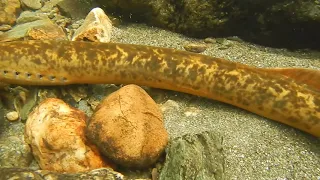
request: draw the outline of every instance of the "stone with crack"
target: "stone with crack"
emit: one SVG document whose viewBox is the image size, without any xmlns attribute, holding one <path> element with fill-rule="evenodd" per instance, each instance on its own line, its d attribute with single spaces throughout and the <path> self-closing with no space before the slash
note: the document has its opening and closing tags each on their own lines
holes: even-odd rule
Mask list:
<svg viewBox="0 0 320 180">
<path fill-rule="evenodd" d="M 141 88 L 135 85 L 127 85 L 105 98 L 101 104 L 97 107 L 95 112 L 89 122 L 87 129 L 87 135 L 98 147 L 101 152 L 116 163 L 122 166 L 132 168 L 145 168 L 155 163 L 163 152 L 168 142 L 168 134 L 165 128 L 161 111 L 158 106 L 148 94 Z"/>
</svg>

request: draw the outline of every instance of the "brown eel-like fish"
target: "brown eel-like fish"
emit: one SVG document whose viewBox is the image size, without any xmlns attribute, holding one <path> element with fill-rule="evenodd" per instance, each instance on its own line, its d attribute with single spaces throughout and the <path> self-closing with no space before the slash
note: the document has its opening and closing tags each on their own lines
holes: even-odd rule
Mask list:
<svg viewBox="0 0 320 180">
<path fill-rule="evenodd" d="M 308 82 L 295 76 L 290 70 L 267 70 L 208 56 L 171 49 L 138 45 L 110 43 L 77 42 L 65 41 L 33 41 L 29 40 L 4 43 L 0 43 L 0 82 L 22 85 L 53 85 L 111 83 L 120 84 L 135 84 L 183 92 L 209 98 L 227 103 L 279 122 L 292 126 L 320 138 L 320 88 L 316 78 L 306 75 L 313 82 Z M 318 71 L 314 70 L 314 74 L 320 75 Z"/>
</svg>

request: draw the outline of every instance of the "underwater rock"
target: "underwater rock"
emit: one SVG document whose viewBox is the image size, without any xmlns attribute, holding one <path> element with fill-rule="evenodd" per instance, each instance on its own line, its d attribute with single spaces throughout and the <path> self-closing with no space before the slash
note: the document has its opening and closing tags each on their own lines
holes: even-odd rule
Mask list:
<svg viewBox="0 0 320 180">
<path fill-rule="evenodd" d="M 29 22 L 31 22 L 39 20 L 49 20 L 48 16 L 42 13 L 29 11 L 23 11 L 19 16 L 16 21 L 17 24 L 21 24 Z"/>
<path fill-rule="evenodd" d="M 108 180 L 123 180 L 124 176 L 120 173 L 116 172 L 111 169 L 107 168 L 103 168 L 92 170 L 88 172 L 76 173 L 62 173 L 43 170 L 35 170 L 24 168 L 0 168 L 0 179 L 27 179 L 46 180 L 50 179 L 61 180 L 78 180 L 82 179 L 89 180 L 95 179 L 95 180 L 99 179 Z"/>
<path fill-rule="evenodd" d="M 6 118 L 10 121 L 15 121 L 19 119 L 19 113 L 16 111 L 10 111 L 12 112 L 8 112 L 6 115 Z"/>
<path fill-rule="evenodd" d="M 40 9 L 42 6 L 41 0 L 21 0 L 22 5 L 28 8 L 35 10 Z"/>
<path fill-rule="evenodd" d="M 84 19 L 86 16 L 90 11 L 92 9 L 95 7 L 99 7 L 98 6 L 95 2 L 95 0 L 59 0 L 56 4 L 60 11 L 61 11 L 62 15 L 72 18 L 73 20 L 77 20 Z"/>
<path fill-rule="evenodd" d="M 228 0 L 224 1 L 216 0 L 198 1 L 194 0 L 186 1 L 158 0 L 152 1 L 130 0 L 97 0 L 100 6 L 104 8 L 108 12 L 115 14 L 125 20 L 133 22 L 140 22 L 167 29 L 190 36 L 199 38 L 214 37 L 239 36 L 247 40 L 266 45 L 277 47 L 305 48 L 309 47 L 319 49 L 319 45 L 320 37 L 318 31 L 320 27 L 320 4 L 318 0 L 296 1 L 262 0 L 257 1 L 253 0 L 246 0 L 242 1 L 234 0 Z"/>
<path fill-rule="evenodd" d="M 24 131 L 23 130 L 22 123 L 16 123 L 16 127 L 12 127 L 12 131 L 19 131 L 20 129 L 20 132 L 12 132 L 17 134 L 15 134 L 10 136 L 7 129 L 6 131 L 1 131 L 2 134 L 0 140 L 0 179 L 4 179 L 2 178 L 1 177 L 1 169 L 4 168 L 10 168 L 15 167 L 24 168 L 29 167 L 33 159 L 31 150 L 29 146 L 25 141 L 24 143 L 23 135 L 19 133 Z"/>
<path fill-rule="evenodd" d="M 31 145 L 32 151 L 40 167 L 44 170 L 48 170 L 60 172 L 67 172 L 71 173 L 76 172 L 81 172 L 108 166 L 100 155 L 96 147 L 88 142 L 85 136 L 86 116 L 83 112 L 71 107 L 59 99 L 49 98 L 44 101 L 30 113 L 26 123 L 25 134 L 25 139 L 27 143 Z"/>
<path fill-rule="evenodd" d="M 162 114 L 158 106 L 148 94 L 141 88 L 135 85 L 127 85 L 105 98 L 101 104 L 97 107 L 95 112 L 89 122 L 87 129 L 87 135 L 98 147 L 101 152 L 116 163 L 126 167 L 137 168 L 142 168 L 147 167 L 156 162 L 166 147 L 168 140 L 168 134 L 164 126 Z"/>
<path fill-rule="evenodd" d="M 12 25 L 15 23 L 16 19 L 16 17 L 21 10 L 20 1 L 21 0 L 0 0 L 0 24 L 7 24 Z"/>
<path fill-rule="evenodd" d="M 35 39 L 39 40 L 52 39 L 66 39 L 66 36 L 63 30 L 57 25 L 53 23 L 49 20 L 38 20 L 36 21 L 30 22 L 22 24 L 20 24 L 16 26 L 10 30 L 0 35 L 0 42 L 12 41 L 17 40 Z"/>
<path fill-rule="evenodd" d="M 101 42 L 110 42 L 111 35 L 112 31 L 112 22 L 104 12 L 102 9 L 98 8 L 93 8 L 87 16 L 82 26 L 76 30 L 72 38 L 72 41 L 83 41 L 85 40 Z"/>
<path fill-rule="evenodd" d="M 13 28 L 11 27 L 13 26 L 8 25 L 0 25 L 0 31 L 7 31 Z"/>
<path fill-rule="evenodd" d="M 190 43 L 185 45 L 184 44 L 184 49 L 187 51 L 191 52 L 198 53 L 204 52 L 207 48 L 207 45 L 206 44 L 194 43 Z"/>
<path fill-rule="evenodd" d="M 167 153 L 166 160 L 164 166 L 161 171 L 159 180 L 174 179 L 204 179 L 217 180 L 224 179 L 224 157 L 222 145 L 222 138 L 218 135 L 213 132 L 201 132 L 203 133 L 191 135 L 189 134 L 173 139 L 169 144 L 166 151 Z"/>
<path fill-rule="evenodd" d="M 209 38 L 206 38 L 205 37 L 204 42 L 208 44 L 212 44 L 216 43 L 216 39 L 215 38 L 207 37 Z"/>
</svg>

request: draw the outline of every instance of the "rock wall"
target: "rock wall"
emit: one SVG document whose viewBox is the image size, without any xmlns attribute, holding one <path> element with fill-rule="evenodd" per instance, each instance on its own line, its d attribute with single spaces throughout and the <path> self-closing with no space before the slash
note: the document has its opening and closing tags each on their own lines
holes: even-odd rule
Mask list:
<svg viewBox="0 0 320 180">
<path fill-rule="evenodd" d="M 244 0 L 240 1 L 236 0 L 191 0 L 187 1 L 181 0 L 155 0 L 151 1 L 133 0 L 108 0 L 110 1 L 97 0 L 101 7 L 105 8 L 107 13 L 114 13 L 118 15 L 123 19 L 135 22 L 144 22 L 148 24 L 168 29 L 185 34 L 189 36 L 202 38 L 212 36 L 239 36 L 246 40 L 270 46 L 278 47 L 297 48 L 319 48 L 316 43 L 320 41 L 320 36 L 317 31 L 320 27 L 320 2 L 312 0 Z"/>
</svg>

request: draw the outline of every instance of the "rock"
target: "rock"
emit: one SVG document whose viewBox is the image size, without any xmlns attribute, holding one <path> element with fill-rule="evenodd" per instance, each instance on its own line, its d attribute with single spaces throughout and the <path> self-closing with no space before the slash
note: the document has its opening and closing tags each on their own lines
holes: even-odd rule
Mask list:
<svg viewBox="0 0 320 180">
<path fill-rule="evenodd" d="M 42 6 L 41 0 L 21 0 L 22 5 L 27 7 L 28 8 L 35 10 L 40 9 Z"/>
<path fill-rule="evenodd" d="M 176 138 L 170 142 L 168 147 L 166 151 L 167 155 L 164 166 L 161 171 L 159 180 L 174 179 L 190 179 L 217 180 L 224 179 L 224 157 L 222 145 L 222 138 L 212 132 L 202 132 L 201 134 L 187 135 L 180 137 Z"/>
<path fill-rule="evenodd" d="M 52 10 L 56 9 L 57 4 L 63 0 L 51 0 L 49 1 L 44 1 L 44 4 L 40 10 L 41 12 L 48 13 L 52 12 Z"/>
<path fill-rule="evenodd" d="M 86 100 L 82 100 L 79 102 L 79 106 L 78 108 L 86 114 L 86 115 L 91 117 L 93 113 L 91 108 L 87 101 Z"/>
<path fill-rule="evenodd" d="M 53 22 L 63 28 L 65 28 L 69 25 L 70 25 L 72 20 L 69 18 L 67 18 L 59 14 L 57 14 L 52 20 Z"/>
<path fill-rule="evenodd" d="M 168 99 L 170 100 L 168 100 L 164 103 L 161 105 L 161 109 L 163 113 L 164 112 L 170 110 L 178 111 L 180 109 L 179 105 L 176 101 L 172 100 Z"/>
<path fill-rule="evenodd" d="M 58 39 L 63 40 L 61 39 L 66 39 L 66 36 L 63 30 L 58 26 L 53 23 L 49 20 L 38 20 L 32 22 L 21 24 L 16 26 L 12 29 L 0 35 L 0 42 L 12 41 L 16 40 L 27 39 L 43 39 L 41 40 L 50 39 Z"/>
<path fill-rule="evenodd" d="M 100 155 L 96 147 L 88 142 L 85 136 L 86 117 L 83 112 L 71 107 L 59 99 L 52 98 L 48 98 L 32 111 L 27 119 L 25 131 L 25 140 L 31 146 L 33 154 L 35 157 L 39 165 L 43 170 L 47 170 L 61 172 L 67 172 L 72 173 L 77 172 L 81 172 L 103 167 L 108 166 Z"/>
<path fill-rule="evenodd" d="M 86 1 L 80 0 L 59 0 L 61 1 L 57 3 L 57 6 L 62 13 L 64 15 L 70 17 L 74 20 L 84 19 L 91 9 L 98 6 L 94 0 L 84 0 Z"/>
<path fill-rule="evenodd" d="M 72 41 L 81 41 L 86 40 L 102 42 L 109 42 L 111 37 L 112 29 L 112 25 L 111 21 L 101 8 L 93 8 L 87 16 L 84 22 L 80 28 L 76 30 L 76 31 L 72 38 Z"/>
<path fill-rule="evenodd" d="M 33 159 L 31 150 L 27 143 L 25 143 L 23 139 L 23 135 L 21 135 L 16 132 L 15 133 L 19 135 L 7 135 L 7 132 L 1 132 L 0 147 L 0 175 L 0 179 L 2 179 L 1 176 L 1 168 L 7 167 L 5 168 L 18 167 L 23 168 L 28 167 L 31 163 Z M 21 127 L 21 129 L 15 128 L 18 130 L 23 130 Z M 21 124 L 23 123 L 18 123 Z"/>
<path fill-rule="evenodd" d="M 110 159 L 124 167 L 141 168 L 147 167 L 155 163 L 162 153 L 168 141 L 168 135 L 164 127 L 164 124 L 161 112 L 158 106 L 144 90 L 138 86 L 134 85 L 127 85 L 105 98 L 101 104 L 97 107 L 95 112 L 89 122 L 87 129 L 87 135 L 98 147 L 101 152 Z"/>
<path fill-rule="evenodd" d="M 11 29 L 12 27 L 9 25 L 0 25 L 0 31 L 7 31 Z"/>
<path fill-rule="evenodd" d="M 25 11 L 23 11 L 19 16 L 16 21 L 17 24 L 22 24 L 24 23 L 31 22 L 39 20 L 49 20 L 49 19 L 45 14 L 37 12 Z"/>
<path fill-rule="evenodd" d="M 0 169 L 3 168 L 17 167 L 24 168 L 29 166 L 33 159 L 30 147 L 24 140 L 24 123 L 18 122 L 14 122 L 7 121 L 5 115 L 7 111 L 5 107 L 13 107 L 8 105 L 14 101 L 10 101 L 12 97 L 5 97 L 9 95 L 7 91 L 1 91 L 0 96 L 0 114 L 3 114 L 0 117 Z M 4 179 L 1 176 L 1 171 L 0 174 L 0 179 Z"/>
<path fill-rule="evenodd" d="M 200 1 L 194 0 L 186 1 L 158 0 L 152 1 L 130 0 L 112 0 L 108 1 L 104 0 L 97 0 L 100 7 L 104 7 L 107 12 L 115 14 L 125 20 L 133 22 L 140 22 L 159 27 L 164 28 L 190 36 L 199 38 L 214 37 L 240 36 L 242 39 L 247 40 L 261 44 L 278 47 L 306 48 L 310 47 L 319 49 L 319 45 L 320 37 L 318 31 L 320 28 L 320 4 L 318 0 L 295 1 L 261 0 L 257 1 L 253 0 L 245 0 L 240 2 L 236 0 L 221 1 L 215 0 Z"/>
<path fill-rule="evenodd" d="M 7 24 L 12 25 L 15 23 L 16 19 L 16 17 L 21 10 L 20 4 L 20 0 L 0 0 L 0 24 Z"/>
<path fill-rule="evenodd" d="M 159 179 L 159 175 L 158 170 L 157 168 L 153 168 L 151 172 L 151 176 L 152 178 L 150 179 L 154 180 L 158 180 Z"/>
<path fill-rule="evenodd" d="M 198 53 L 204 52 L 207 48 L 207 45 L 206 44 L 194 43 L 190 43 L 185 45 L 184 44 L 184 49 L 187 51 L 191 52 Z"/>
<path fill-rule="evenodd" d="M 15 121 L 19 119 L 19 115 L 18 112 L 14 111 L 12 111 L 6 114 L 6 118 L 10 121 Z"/>
<path fill-rule="evenodd" d="M 108 168 L 102 168 L 93 170 L 88 172 L 76 173 L 64 173 L 54 172 L 43 170 L 37 170 L 18 168 L 0 168 L 0 179 L 6 180 L 9 179 L 25 179 L 46 180 L 50 179 L 59 180 L 83 180 L 81 179 L 90 180 L 94 179 L 97 180 L 101 179 L 106 180 L 123 180 L 123 175 Z"/>
<path fill-rule="evenodd" d="M 212 44 L 216 43 L 216 40 L 213 38 L 207 37 L 209 38 L 205 38 L 204 41 L 205 43 Z"/>
</svg>

